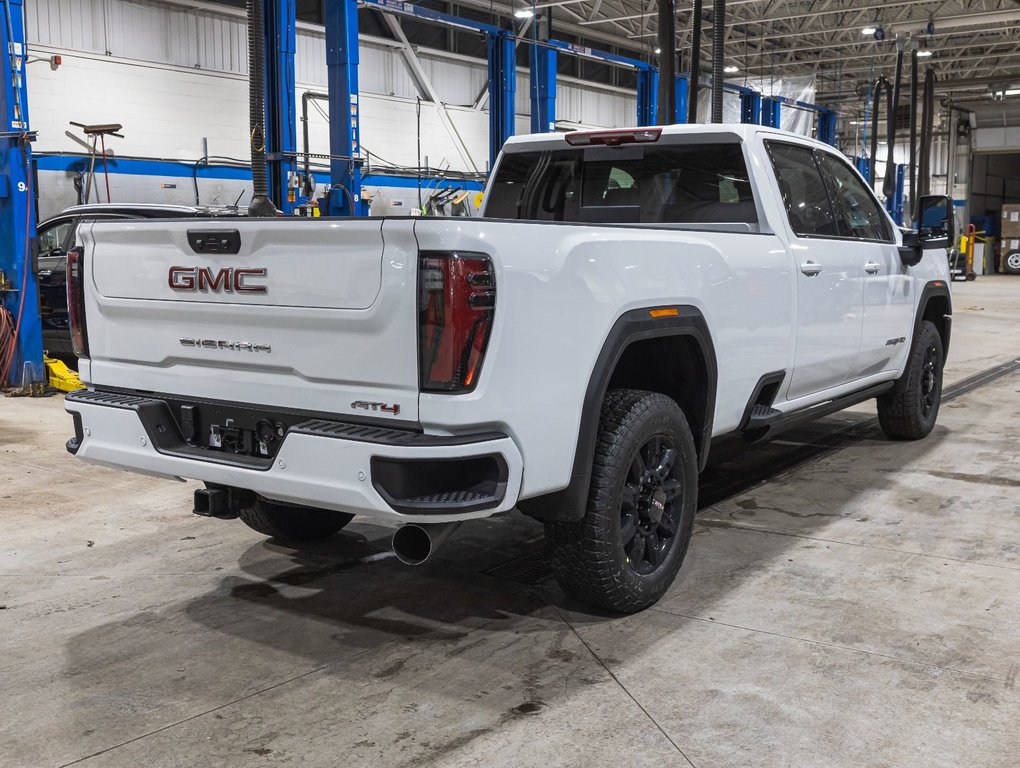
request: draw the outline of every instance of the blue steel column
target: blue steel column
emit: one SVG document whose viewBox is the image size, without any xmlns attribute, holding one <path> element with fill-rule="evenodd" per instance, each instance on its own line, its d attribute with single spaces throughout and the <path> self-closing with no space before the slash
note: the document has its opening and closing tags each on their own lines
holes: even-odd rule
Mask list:
<svg viewBox="0 0 1020 768">
<path fill-rule="evenodd" d="M 325 4 L 325 25 L 330 127 L 331 181 L 331 190 L 327 197 L 326 215 L 358 215 L 360 211 L 361 173 L 360 162 L 355 161 L 360 144 L 359 140 L 358 51 L 358 21 L 356 0 L 328 0 Z"/>
<path fill-rule="evenodd" d="M 266 76 L 266 96 L 267 154 L 269 161 L 270 197 L 285 214 L 293 213 L 296 201 L 296 190 L 288 186 L 288 181 L 296 171 L 297 134 L 296 123 L 295 51 L 296 47 L 296 0 L 265 0 Z"/>
<path fill-rule="evenodd" d="M 531 133 L 555 132 L 556 115 L 556 92 L 557 50 L 533 43 L 531 47 L 530 60 Z"/>
<path fill-rule="evenodd" d="M 637 70 L 637 126 L 651 126 L 656 124 L 658 91 L 658 71 L 650 67 L 644 67 Z"/>
<path fill-rule="evenodd" d="M 11 366 L 9 382 L 20 386 L 23 382 L 23 373 L 26 362 L 32 367 L 32 381 L 43 378 L 41 325 L 37 282 L 31 267 L 31 258 L 26 259 L 26 250 L 35 234 L 35 217 L 31 173 L 27 91 L 25 77 L 25 41 L 22 0 L 6 0 L 0 14 L 3 55 L 0 70 L 3 82 L 0 110 L 3 121 L 0 127 L 0 267 L 13 290 L 3 293 L 3 303 L 17 321 L 20 306 L 21 323 L 14 361 Z"/>
<path fill-rule="evenodd" d="M 686 75 L 676 77 L 675 83 L 675 96 L 676 112 L 674 116 L 674 122 L 678 124 L 683 124 L 687 122 L 688 112 L 688 81 Z"/>
<path fill-rule="evenodd" d="M 779 128 L 781 120 L 780 101 L 770 98 L 763 98 L 761 101 L 761 124 L 775 128 Z"/>
<path fill-rule="evenodd" d="M 834 111 L 827 109 L 822 109 L 818 112 L 817 135 L 818 139 L 830 145 L 835 145 L 836 122 L 837 116 Z"/>
<path fill-rule="evenodd" d="M 489 166 L 490 170 L 494 167 L 497 156 L 506 140 L 515 134 L 516 59 L 514 39 L 505 32 L 487 35 L 488 59 L 489 119 L 490 130 L 489 141 Z"/>
<path fill-rule="evenodd" d="M 761 104 L 761 98 L 759 94 L 755 92 L 747 92 L 741 91 L 739 95 L 741 112 L 741 122 L 745 124 L 759 124 L 762 109 Z"/>
</svg>

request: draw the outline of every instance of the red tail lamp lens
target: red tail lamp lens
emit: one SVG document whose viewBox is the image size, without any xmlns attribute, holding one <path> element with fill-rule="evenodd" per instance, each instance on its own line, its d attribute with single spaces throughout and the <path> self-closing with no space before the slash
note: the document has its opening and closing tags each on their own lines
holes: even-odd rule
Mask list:
<svg viewBox="0 0 1020 768">
<path fill-rule="evenodd" d="M 496 296 L 495 274 L 490 258 L 483 254 L 468 252 L 421 252 L 419 263 L 419 350 L 420 386 L 423 391 L 444 392 L 448 393 L 470 391 L 477 383 L 492 325 Z"/>
</svg>

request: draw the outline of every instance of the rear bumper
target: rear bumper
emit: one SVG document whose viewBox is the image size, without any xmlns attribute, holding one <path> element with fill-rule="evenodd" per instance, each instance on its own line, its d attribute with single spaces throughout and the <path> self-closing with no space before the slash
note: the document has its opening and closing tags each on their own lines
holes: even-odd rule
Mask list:
<svg viewBox="0 0 1020 768">
<path fill-rule="evenodd" d="M 442 522 L 489 516 L 515 507 L 522 483 L 523 459 L 514 441 L 501 433 L 461 436 L 438 436 L 315 419 L 289 429 L 272 461 L 238 456 L 192 446 L 182 441 L 172 419 L 162 418 L 166 405 L 160 399 L 89 391 L 67 394 L 64 407 L 73 416 L 76 436 L 67 442 L 68 451 L 87 462 L 171 479 L 185 478 L 250 490 L 274 500 L 408 522 Z"/>
</svg>

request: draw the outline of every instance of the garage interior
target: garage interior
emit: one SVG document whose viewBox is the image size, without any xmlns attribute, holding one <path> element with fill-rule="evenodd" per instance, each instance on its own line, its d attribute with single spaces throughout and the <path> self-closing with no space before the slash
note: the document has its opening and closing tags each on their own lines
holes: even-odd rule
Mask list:
<svg viewBox="0 0 1020 768">
<path fill-rule="evenodd" d="M 1020 425 L 1020 219 L 1020 78 L 1020 5 L 992 0 L 805 1 L 441 0 L 2 0 L 4 129 L 0 142 L 0 766 L 612 766 L 1016 766 L 1020 761 Z M 540 522 L 516 511 L 466 523 L 422 567 L 408 568 L 392 552 L 393 525 L 361 517 L 327 540 L 299 546 L 191 512 L 196 481 L 175 482 L 82 463 L 64 449 L 74 430 L 63 397 L 81 386 L 68 329 L 64 263 L 82 221 L 243 214 L 252 209 L 262 176 L 273 212 L 297 217 L 477 216 L 488 174 L 510 136 L 714 121 L 780 128 L 830 144 L 851 159 L 899 226 L 915 228 L 913 209 L 923 194 L 948 194 L 957 214 L 952 263 L 953 333 L 938 425 L 919 443 L 884 440 L 871 401 L 786 432 L 750 450 L 740 438 L 718 437 L 700 479 L 693 543 L 676 581 L 657 605 L 630 616 L 594 610 L 565 596 L 554 580 Z M 260 88 L 249 78 L 252 13 L 265 46 Z M 258 146 L 248 108 L 255 92 L 264 100 Z"/>
</svg>

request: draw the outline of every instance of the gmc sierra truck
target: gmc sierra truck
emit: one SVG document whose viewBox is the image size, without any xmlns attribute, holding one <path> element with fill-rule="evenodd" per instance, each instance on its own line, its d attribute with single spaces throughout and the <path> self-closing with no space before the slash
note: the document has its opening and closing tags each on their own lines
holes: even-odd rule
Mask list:
<svg viewBox="0 0 1020 768">
<path fill-rule="evenodd" d="M 918 230 L 899 230 L 861 176 L 836 149 L 804 137 L 756 126 L 693 125 L 527 136 L 508 141 L 490 178 L 481 218 L 252 219 L 94 222 L 68 257 L 68 302 L 72 333 L 86 390 L 66 396 L 75 429 L 67 450 L 85 461 L 159 476 L 204 481 L 193 502 L 199 515 L 239 519 L 265 535 L 296 542 L 330 537 L 358 514 L 400 523 L 392 546 L 404 562 L 421 563 L 460 521 L 518 510 L 544 523 L 555 574 L 568 595 L 605 608 L 631 613 L 653 604 L 676 577 L 691 538 L 698 480 L 714 437 L 736 432 L 754 443 L 783 428 L 874 398 L 884 433 L 895 439 L 922 439 L 935 425 L 952 322 L 946 250 L 953 237 L 952 201 L 936 195 L 919 200 Z"/>
</svg>

